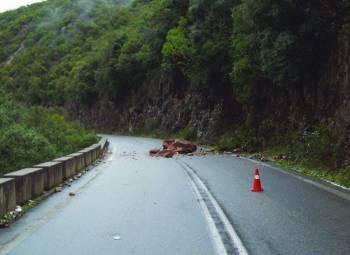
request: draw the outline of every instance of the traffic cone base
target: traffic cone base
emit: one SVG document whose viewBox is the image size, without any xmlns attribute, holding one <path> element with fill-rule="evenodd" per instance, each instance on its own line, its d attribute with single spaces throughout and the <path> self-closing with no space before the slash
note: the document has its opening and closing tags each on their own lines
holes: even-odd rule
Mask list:
<svg viewBox="0 0 350 255">
<path fill-rule="evenodd" d="M 262 192 L 265 190 L 262 187 L 260 179 L 260 176 L 259 169 L 256 169 L 253 183 L 253 186 L 251 190 L 253 192 Z"/>
</svg>

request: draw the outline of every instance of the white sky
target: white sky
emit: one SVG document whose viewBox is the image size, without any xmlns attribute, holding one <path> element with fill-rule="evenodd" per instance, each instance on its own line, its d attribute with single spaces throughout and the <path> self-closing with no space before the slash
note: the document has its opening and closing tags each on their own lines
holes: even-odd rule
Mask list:
<svg viewBox="0 0 350 255">
<path fill-rule="evenodd" d="M 22 6 L 28 5 L 34 3 L 44 1 L 42 0 L 0 0 L 0 13 L 8 10 L 15 9 Z"/>
</svg>

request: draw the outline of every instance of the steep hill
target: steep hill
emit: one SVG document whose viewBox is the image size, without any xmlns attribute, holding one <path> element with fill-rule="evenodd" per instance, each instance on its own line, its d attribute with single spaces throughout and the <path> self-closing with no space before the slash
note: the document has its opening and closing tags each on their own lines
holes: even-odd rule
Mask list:
<svg viewBox="0 0 350 255">
<path fill-rule="evenodd" d="M 276 148 L 294 161 L 337 171 L 344 175 L 348 175 L 350 137 L 347 130 L 350 123 L 350 74 L 350 7 L 348 1 L 334 0 L 303 1 L 299 0 L 194 0 L 190 1 L 174 0 L 97 1 L 89 0 L 50 0 L 29 7 L 0 14 L 0 83 L 5 91 L 17 100 L 30 105 L 55 106 L 63 107 L 70 118 L 82 121 L 86 126 L 106 131 L 124 131 L 154 133 L 179 133 L 184 136 L 218 144 L 223 149 L 241 148 L 247 151 L 253 151 Z"/>
</svg>

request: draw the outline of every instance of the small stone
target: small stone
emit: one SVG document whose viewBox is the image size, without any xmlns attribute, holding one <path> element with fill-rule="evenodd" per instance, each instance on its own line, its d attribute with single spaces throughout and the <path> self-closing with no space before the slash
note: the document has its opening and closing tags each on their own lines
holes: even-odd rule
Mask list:
<svg viewBox="0 0 350 255">
<path fill-rule="evenodd" d="M 149 156 L 157 156 L 160 151 L 159 149 L 154 149 L 150 150 L 149 154 L 151 155 Z"/>
<path fill-rule="evenodd" d="M 114 235 L 113 238 L 115 240 L 120 240 L 121 238 L 121 236 L 119 235 Z"/>
<path fill-rule="evenodd" d="M 61 192 L 62 191 L 62 187 L 60 186 L 55 188 L 55 192 Z"/>
<path fill-rule="evenodd" d="M 241 153 L 241 150 L 238 148 L 237 148 L 233 150 L 233 153 Z"/>
<path fill-rule="evenodd" d="M 9 228 L 10 226 L 9 222 L 3 222 L 5 223 L 0 223 L 0 228 Z"/>
<path fill-rule="evenodd" d="M 23 212 L 22 211 L 22 207 L 20 206 L 16 206 L 15 211 L 17 213 Z"/>
<path fill-rule="evenodd" d="M 260 161 L 265 162 L 269 161 L 264 157 L 262 157 L 261 156 Z"/>
<path fill-rule="evenodd" d="M 70 192 L 69 195 L 70 196 L 74 196 L 77 195 L 73 192 Z"/>
</svg>

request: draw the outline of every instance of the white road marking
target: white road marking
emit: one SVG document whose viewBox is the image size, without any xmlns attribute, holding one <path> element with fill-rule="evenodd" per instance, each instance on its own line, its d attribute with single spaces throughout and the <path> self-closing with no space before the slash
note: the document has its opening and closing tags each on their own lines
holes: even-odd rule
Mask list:
<svg viewBox="0 0 350 255">
<path fill-rule="evenodd" d="M 239 236 L 230 222 L 222 209 L 216 200 L 212 195 L 206 186 L 203 182 L 193 170 L 186 163 L 180 162 L 178 159 L 177 161 L 181 167 L 182 166 L 189 178 L 190 183 L 197 197 L 202 208 L 207 221 L 209 229 L 212 235 L 213 241 L 216 247 L 217 251 L 219 255 L 224 255 L 233 254 L 231 250 L 229 253 L 218 228 L 212 214 L 206 202 L 201 193 L 204 191 L 206 196 L 209 201 L 213 206 L 216 212 L 216 216 L 218 216 L 229 238 L 235 249 L 234 254 L 241 255 L 249 255 L 241 240 Z"/>
<path fill-rule="evenodd" d="M 196 185 L 192 180 L 193 179 L 189 178 L 189 181 L 196 196 L 201 206 L 208 224 L 209 230 L 212 236 L 213 241 L 215 245 L 217 252 L 220 255 L 227 255 L 226 249 L 218 230 L 216 227 L 215 223 L 204 201 L 204 199 L 201 195 Z"/>
</svg>

